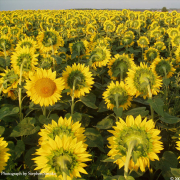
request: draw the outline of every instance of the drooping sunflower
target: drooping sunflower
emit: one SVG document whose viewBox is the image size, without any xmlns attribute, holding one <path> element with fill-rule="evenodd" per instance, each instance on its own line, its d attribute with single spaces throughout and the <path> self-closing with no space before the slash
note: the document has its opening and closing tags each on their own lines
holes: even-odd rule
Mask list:
<svg viewBox="0 0 180 180">
<path fill-rule="evenodd" d="M 131 28 L 136 29 L 140 29 L 141 24 L 139 20 L 132 20 L 131 23 Z"/>
<path fill-rule="evenodd" d="M 81 177 L 80 173 L 82 173 L 87 174 L 87 173 L 84 168 L 84 167 L 88 166 L 83 162 L 91 161 L 92 160 L 88 158 L 92 155 L 89 155 L 85 148 L 82 141 L 78 142 L 76 138 L 68 137 L 64 135 L 61 139 L 59 136 L 56 136 L 54 140 L 53 139 L 49 139 L 49 140 L 46 144 L 42 144 L 35 154 L 35 155 L 39 155 L 31 160 L 34 160 L 37 166 L 34 170 L 41 170 L 40 173 L 47 173 L 46 177 L 51 176 L 58 177 L 58 179 L 63 179 L 64 174 L 67 173 L 67 180 L 71 180 L 74 178 Z M 48 173 L 51 174 L 53 173 L 53 175 L 48 175 Z"/>
<path fill-rule="evenodd" d="M 153 62 L 153 60 L 157 58 L 158 56 L 159 58 L 159 51 L 156 49 L 152 47 L 151 47 L 146 50 L 145 51 L 144 56 L 144 60 L 148 61 L 149 62 Z"/>
<path fill-rule="evenodd" d="M 169 36 L 169 37 L 173 38 L 173 37 L 178 35 L 179 33 L 179 32 L 178 28 L 168 28 L 167 32 Z"/>
<path fill-rule="evenodd" d="M 1 173 L 3 169 L 4 170 L 6 165 L 8 164 L 6 164 L 8 160 L 11 155 L 8 153 L 7 153 L 9 149 L 7 148 L 6 148 L 8 144 L 4 139 L 3 137 L 0 137 L 0 169 Z"/>
<path fill-rule="evenodd" d="M 12 52 L 14 48 L 13 47 L 12 42 L 8 36 L 7 35 L 3 35 L 1 36 L 0 37 L 0 54 L 1 52 L 4 56 L 7 55 L 7 56 L 11 54 L 11 50 Z"/>
<path fill-rule="evenodd" d="M 151 67 L 153 72 L 157 74 L 157 75 L 161 77 L 165 77 L 169 78 L 174 74 L 175 70 L 175 68 L 173 68 L 172 62 L 168 59 L 160 58 L 156 58 L 153 62 L 150 67 Z"/>
<path fill-rule="evenodd" d="M 122 37 L 121 44 L 122 45 L 124 45 L 126 47 L 131 47 L 134 43 L 134 38 L 130 35 L 125 35 Z"/>
<path fill-rule="evenodd" d="M 61 92 L 64 88 L 64 80 L 61 78 L 56 78 L 56 71 L 52 72 L 52 70 L 50 69 L 48 70 L 38 69 L 34 72 L 30 72 L 29 77 L 30 80 L 27 80 L 26 83 L 25 89 L 27 90 L 27 94 L 30 98 L 35 104 L 40 104 L 40 106 L 45 106 L 54 105 L 61 97 Z"/>
<path fill-rule="evenodd" d="M 109 61 L 111 56 L 110 51 L 110 50 L 105 47 L 107 46 L 97 46 L 96 48 L 95 46 L 95 50 L 94 48 L 90 55 L 90 59 L 92 62 L 92 67 L 97 68 L 95 67 L 99 67 L 106 66 Z"/>
<path fill-rule="evenodd" d="M 160 28 L 156 28 L 152 30 L 151 29 L 150 36 L 156 40 L 158 40 L 162 38 L 163 37 L 161 31 L 158 29 Z"/>
<path fill-rule="evenodd" d="M 0 76 L 2 76 L 0 79 L 0 84 L 3 86 L 2 91 L 3 93 L 9 95 L 7 96 L 12 98 L 11 99 L 15 100 L 17 96 L 16 96 L 14 92 L 17 87 L 19 82 L 19 78 L 17 74 L 15 74 L 13 69 L 6 69 L 8 70 L 4 70 L 4 73 L 0 73 Z"/>
<path fill-rule="evenodd" d="M 38 63 L 38 59 L 37 58 L 38 54 L 35 54 L 33 49 L 29 49 L 28 47 L 24 47 L 20 49 L 16 51 L 15 51 L 11 57 L 11 63 L 13 68 L 15 72 L 15 73 L 20 74 L 21 65 L 23 64 L 23 70 L 25 69 L 27 71 L 23 71 L 23 74 L 25 76 L 27 76 L 30 70 L 31 71 L 32 71 L 36 69 L 35 65 L 39 64 Z"/>
<path fill-rule="evenodd" d="M 60 137 L 61 139 L 65 134 L 68 138 L 69 137 L 77 138 L 77 142 L 81 141 L 84 142 L 85 142 L 85 135 L 83 134 L 85 130 L 82 126 L 81 128 L 81 123 L 78 121 L 74 123 L 73 124 L 73 119 L 70 117 L 67 119 L 65 116 L 64 120 L 61 116 L 58 121 L 59 122 L 54 122 L 56 121 L 52 120 L 52 123 L 47 125 L 44 125 L 45 129 L 41 129 L 39 133 L 40 137 L 41 136 L 39 140 L 39 144 L 41 144 L 48 143 L 46 142 L 50 140 L 48 139 L 55 139 L 56 135 Z"/>
<path fill-rule="evenodd" d="M 158 41 L 154 43 L 153 47 L 157 49 L 158 51 L 162 51 L 166 49 L 166 47 L 163 41 Z"/>
<path fill-rule="evenodd" d="M 111 82 L 107 89 L 103 94 L 103 99 L 105 100 L 105 104 L 107 104 L 107 108 L 111 110 L 113 110 L 114 107 L 118 106 L 118 108 L 121 107 L 123 107 L 124 110 L 127 110 L 131 105 L 132 97 L 129 93 L 127 88 L 123 81 L 122 80 L 119 84 L 119 80 L 118 82 L 117 80 L 115 84 L 112 80 Z"/>
<path fill-rule="evenodd" d="M 94 35 L 92 34 L 96 33 L 96 29 L 95 26 L 91 25 L 93 24 L 88 24 L 86 28 L 86 34 L 90 35 Z"/>
<path fill-rule="evenodd" d="M 33 39 L 29 37 L 25 37 L 25 38 L 19 41 L 18 42 L 17 46 L 16 47 L 16 51 L 18 51 L 22 48 L 24 47 L 28 47 L 29 49 L 33 49 L 34 53 L 36 51 L 37 47 L 37 42 L 33 40 Z"/>
<path fill-rule="evenodd" d="M 119 24 L 116 30 L 116 34 L 119 36 L 123 36 L 121 35 L 127 30 L 127 26 L 126 28 L 122 22 L 121 24 Z"/>
<path fill-rule="evenodd" d="M 138 46 L 140 46 L 142 48 L 148 47 L 149 41 L 147 37 L 145 36 L 141 36 L 137 42 Z"/>
<path fill-rule="evenodd" d="M 128 70 L 129 69 L 133 68 L 135 65 L 132 57 L 131 59 L 127 54 L 123 53 L 122 55 L 117 54 L 109 61 L 108 66 L 108 73 L 112 80 L 116 80 L 120 78 L 122 80 L 126 78 Z"/>
<path fill-rule="evenodd" d="M 138 171 L 139 167 L 142 172 L 145 172 L 145 168 L 150 166 L 150 161 L 159 160 L 157 153 L 161 153 L 159 152 L 164 149 L 161 141 L 158 141 L 162 138 L 159 135 L 161 130 L 155 129 L 155 125 L 152 119 L 147 121 L 146 117 L 143 121 L 140 115 L 135 118 L 131 115 L 126 117 L 126 121 L 125 123 L 123 119 L 119 118 L 119 122 L 116 122 L 116 126 L 113 126 L 114 130 L 109 130 L 109 132 L 113 134 L 113 136 L 108 138 L 108 139 L 110 146 L 109 145 L 110 150 L 108 154 L 113 160 L 116 155 L 121 155 L 121 158 L 117 159 L 115 159 L 114 163 L 116 163 L 119 167 L 119 169 L 125 165 L 126 158 L 127 154 L 129 148 L 132 148 L 131 157 L 128 168 L 132 170 Z M 133 141 L 134 143 L 134 147 L 130 147 L 132 143 Z M 137 158 L 132 158 L 135 157 Z"/>
<path fill-rule="evenodd" d="M 112 21 L 108 20 L 107 19 L 104 23 L 104 30 L 107 32 L 114 32 L 116 28 L 114 23 Z"/>
<path fill-rule="evenodd" d="M 38 47 L 39 45 L 40 51 L 42 51 L 44 53 L 51 51 L 55 51 L 56 50 L 61 46 L 63 47 L 64 46 L 64 42 L 63 38 L 59 35 L 57 31 L 53 30 L 52 28 L 50 29 L 46 28 L 48 29 L 45 31 L 39 32 L 38 36 L 36 37 L 38 42 Z"/>
<path fill-rule="evenodd" d="M 63 71 L 62 76 L 65 82 L 65 87 L 66 89 L 70 89 L 71 92 L 69 93 L 70 92 L 66 93 L 72 95 L 73 91 L 73 86 L 75 83 L 74 92 L 74 98 L 78 98 L 82 96 L 85 96 L 85 93 L 89 93 L 94 83 L 93 79 L 92 74 L 89 70 L 89 67 L 85 67 L 85 65 L 80 63 L 76 64 L 75 63 L 71 66 L 67 66 L 65 70 Z"/>
<path fill-rule="evenodd" d="M 172 46 L 176 47 L 180 46 L 180 35 L 175 35 L 177 36 L 173 36 L 171 40 Z"/>
<path fill-rule="evenodd" d="M 135 94 L 137 98 L 137 96 L 142 95 L 144 99 L 148 96 L 148 84 L 150 87 L 151 93 L 155 95 L 160 91 L 160 87 L 162 86 L 162 81 L 159 76 L 158 76 L 154 73 L 150 67 L 149 67 L 144 63 L 140 63 L 140 66 L 138 67 L 132 68 L 134 69 L 129 69 L 129 72 L 127 72 L 128 76 L 126 79 L 126 82 L 129 89 L 130 94 L 134 96 Z"/>
</svg>

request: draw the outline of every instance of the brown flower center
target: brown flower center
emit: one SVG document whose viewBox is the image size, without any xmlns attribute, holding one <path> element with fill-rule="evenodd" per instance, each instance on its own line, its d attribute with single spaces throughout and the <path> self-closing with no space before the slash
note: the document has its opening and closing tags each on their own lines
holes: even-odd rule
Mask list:
<svg viewBox="0 0 180 180">
<path fill-rule="evenodd" d="M 54 83 L 51 79 L 47 78 L 43 78 L 38 80 L 37 81 L 35 85 L 35 89 L 38 95 L 42 97 L 49 97 L 53 95 L 56 89 L 56 86 L 55 81 Z"/>
</svg>

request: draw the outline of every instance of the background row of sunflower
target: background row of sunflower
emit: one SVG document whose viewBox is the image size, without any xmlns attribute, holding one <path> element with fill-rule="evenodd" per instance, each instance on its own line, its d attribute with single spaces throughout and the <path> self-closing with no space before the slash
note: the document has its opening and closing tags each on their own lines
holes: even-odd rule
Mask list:
<svg viewBox="0 0 180 180">
<path fill-rule="evenodd" d="M 161 175 L 165 179 L 177 174 L 179 142 L 177 139 L 179 135 L 179 87 L 180 34 L 179 36 L 180 20 L 179 14 L 175 11 L 168 13 L 153 12 L 148 11 L 136 12 L 125 9 L 121 11 L 92 10 L 88 11 L 66 10 L 53 11 L 47 10 L 29 11 L 0 11 L 0 69 L 2 73 L 0 78 L 1 106 L 1 132 L 8 144 L 1 137 L 2 157 L 2 165 L 0 170 L 13 171 L 18 168 L 29 171 L 40 170 L 47 173 L 55 172 L 55 177 L 69 179 L 81 177 L 80 172 L 86 174 L 81 176 L 86 179 L 94 178 L 98 179 L 127 178 L 132 171 L 138 172 L 133 177 L 141 176 L 145 177 L 149 172 L 151 179 Z M 156 164 L 158 159 L 162 165 L 165 160 L 173 159 L 174 163 L 163 167 Z M 118 165 L 120 170 L 125 167 L 123 172 L 116 171 L 116 166 L 111 166 L 112 162 Z M 88 163 L 89 167 L 85 172 L 86 161 L 93 161 Z M 29 137 L 35 137 L 36 141 L 32 143 Z M 15 163 L 24 164 L 22 168 Z M 104 162 L 108 167 L 102 167 Z M 160 158 L 156 155 L 161 152 Z M 37 157 L 30 158 L 33 154 Z M 13 162 L 15 166 L 9 166 Z M 20 145 L 24 148 L 19 150 Z M 158 169 L 162 170 L 157 174 Z M 111 177 L 116 174 L 120 175 Z"/>
</svg>

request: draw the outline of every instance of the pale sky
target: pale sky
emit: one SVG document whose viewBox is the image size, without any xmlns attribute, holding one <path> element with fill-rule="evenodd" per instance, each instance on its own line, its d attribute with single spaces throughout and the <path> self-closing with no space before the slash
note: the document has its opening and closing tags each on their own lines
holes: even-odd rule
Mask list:
<svg viewBox="0 0 180 180">
<path fill-rule="evenodd" d="M 180 9 L 180 0 L 0 0 L 0 11 L 15 10 L 19 10 L 23 9 L 26 10 L 31 9 L 35 10 L 42 9 L 56 10 L 65 9 L 85 8 L 102 9 L 108 8 L 111 9 L 152 9 L 150 8 L 162 9 L 162 7 L 166 7 L 167 9 L 171 8 L 175 8 Z"/>
</svg>

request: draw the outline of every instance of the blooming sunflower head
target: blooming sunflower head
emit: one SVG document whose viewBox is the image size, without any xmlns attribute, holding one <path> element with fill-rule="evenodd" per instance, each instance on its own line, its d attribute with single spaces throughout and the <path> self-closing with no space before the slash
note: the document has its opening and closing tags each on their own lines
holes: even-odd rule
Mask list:
<svg viewBox="0 0 180 180">
<path fill-rule="evenodd" d="M 91 52 L 90 56 L 90 60 L 92 63 L 92 65 L 94 68 L 99 67 L 106 66 L 106 65 L 109 61 L 111 56 L 110 51 L 111 50 L 109 50 L 104 46 L 98 46 Z"/>
<path fill-rule="evenodd" d="M 125 163 L 128 150 L 128 148 L 130 148 L 132 142 L 135 142 L 134 145 L 131 155 L 133 156 L 130 160 L 129 167 L 130 170 L 136 170 L 136 171 L 140 168 L 141 171 L 144 172 L 146 167 L 150 167 L 150 161 L 159 160 L 157 153 L 161 153 L 159 152 L 164 149 L 161 141 L 158 141 L 162 138 L 158 135 L 160 134 L 160 130 L 154 129 L 155 125 L 153 121 L 154 120 L 148 120 L 148 122 L 146 117 L 143 121 L 140 115 L 135 118 L 131 115 L 126 117 L 126 122 L 124 122 L 124 120 L 120 118 L 119 122 L 116 122 L 116 126 L 113 126 L 114 130 L 110 130 L 108 131 L 114 135 L 108 139 L 110 146 L 109 145 L 110 150 L 108 154 L 108 156 L 112 157 L 112 159 L 117 155 L 121 155 L 121 158 L 115 160 L 114 163 L 118 164 L 119 168 L 123 167 Z"/>
<path fill-rule="evenodd" d="M 52 176 L 58 177 L 58 179 L 63 179 L 64 174 L 65 172 L 67 176 L 67 180 L 71 180 L 74 178 L 81 177 L 80 172 L 86 174 L 88 174 L 87 173 L 84 168 L 84 167 L 88 166 L 83 162 L 91 161 L 92 160 L 88 158 L 92 155 L 89 155 L 85 148 L 82 141 L 77 142 L 77 138 L 68 137 L 64 135 L 61 139 L 59 136 L 56 136 L 54 140 L 52 139 L 48 139 L 50 140 L 46 143 L 41 145 L 41 146 L 34 155 L 39 155 L 31 160 L 34 160 L 37 166 L 34 170 L 41 170 L 40 173 L 46 173 L 55 174 Z M 49 176 L 51 175 L 45 175 L 47 176 L 45 177 Z"/>
<path fill-rule="evenodd" d="M 160 28 L 156 28 L 152 30 L 151 31 L 150 36 L 154 38 L 156 40 L 161 39 L 162 38 L 162 34 L 160 30 L 158 29 Z"/>
<path fill-rule="evenodd" d="M 46 31 L 40 32 L 39 33 L 37 37 L 36 37 L 38 42 L 39 48 L 40 46 L 40 51 L 45 52 L 45 53 L 50 51 L 54 51 L 58 49 L 59 46 L 64 46 L 64 42 L 63 38 L 59 35 L 59 33 L 51 28 L 52 29 L 47 29 Z"/>
<path fill-rule="evenodd" d="M 175 68 L 174 69 L 172 63 L 169 59 L 157 58 L 156 58 L 151 65 L 151 67 L 154 73 L 158 73 L 156 74 L 161 77 L 165 77 L 169 78 L 174 74 Z"/>
<path fill-rule="evenodd" d="M 172 46 L 178 47 L 180 44 L 180 35 L 175 35 L 177 36 L 173 36 L 171 40 Z"/>
<path fill-rule="evenodd" d="M 56 136 L 59 136 L 61 139 L 65 134 L 68 138 L 69 137 L 77 138 L 78 143 L 80 141 L 85 142 L 85 135 L 83 134 L 85 130 L 85 129 L 81 127 L 81 123 L 78 121 L 74 123 L 73 122 L 72 118 L 70 116 L 67 120 L 67 118 L 62 119 L 64 118 L 60 117 L 57 123 L 53 120 L 52 119 L 52 123 L 47 125 L 44 125 L 45 128 L 40 130 L 39 135 L 42 137 L 39 140 L 39 144 L 41 144 L 48 143 L 46 142 L 50 140 L 48 139 L 52 139 L 54 140 Z"/>
<path fill-rule="evenodd" d="M 16 49 L 17 51 L 24 47 L 28 47 L 29 49 L 33 49 L 34 53 L 37 48 L 37 45 L 36 40 L 35 42 L 32 38 L 28 37 L 25 37 L 25 38 L 19 41 L 16 47 Z"/>
<path fill-rule="evenodd" d="M 133 20 L 131 23 L 131 28 L 135 29 L 139 29 L 141 25 L 140 21 L 138 20 Z"/>
<path fill-rule="evenodd" d="M 74 97 L 77 98 L 85 95 L 85 93 L 89 93 L 94 82 L 92 77 L 92 73 L 90 72 L 89 71 L 89 67 L 85 67 L 85 65 L 83 64 L 75 64 L 75 62 L 72 66 L 68 66 L 67 65 L 66 70 L 63 71 L 62 76 L 65 82 L 65 87 L 66 89 L 70 89 L 71 92 L 69 93 L 70 92 L 66 93 L 72 95 L 74 89 Z"/>
<path fill-rule="evenodd" d="M 52 72 L 52 70 L 50 69 L 48 70 L 38 69 L 34 72 L 30 72 L 29 76 L 30 80 L 28 80 L 27 79 L 25 88 L 27 91 L 27 95 L 31 97 L 29 98 L 36 104 L 40 104 L 40 106 L 45 106 L 54 105 L 61 97 L 61 92 L 64 88 L 64 80 L 61 78 L 56 78 L 56 72 Z"/>
<path fill-rule="evenodd" d="M 153 47 L 157 49 L 158 51 L 162 51 L 166 49 L 166 47 L 164 43 L 165 42 L 159 41 L 156 42 L 156 44 L 155 42 Z"/>
<path fill-rule="evenodd" d="M 10 97 L 13 99 L 15 98 L 15 94 L 13 92 L 17 87 L 19 81 L 18 80 L 18 75 L 16 74 L 15 73 L 13 69 L 7 69 L 3 71 L 5 72 L 3 73 L 1 73 L 0 76 L 3 76 L 0 79 L 0 84 L 3 85 L 2 92 L 9 95 L 7 96 Z"/>
<path fill-rule="evenodd" d="M 149 41 L 147 37 L 145 36 L 141 36 L 137 42 L 139 47 L 140 46 L 142 48 L 148 47 Z"/>
<path fill-rule="evenodd" d="M 127 26 L 126 28 L 122 22 L 121 24 L 119 24 L 116 30 L 116 34 L 119 36 L 123 36 L 121 35 L 127 30 Z"/>
<path fill-rule="evenodd" d="M 173 37 L 178 35 L 179 33 L 179 32 L 178 28 L 169 28 L 167 31 L 167 32 L 169 36 L 169 37 L 173 38 Z"/>
<path fill-rule="evenodd" d="M 93 35 L 95 32 L 96 34 L 96 29 L 92 24 L 88 24 L 86 28 L 86 34 L 87 34 L 90 35 L 88 34 Z"/>
<path fill-rule="evenodd" d="M 6 165 L 8 164 L 6 164 L 10 156 L 10 154 L 6 152 L 10 149 L 6 148 L 8 144 L 4 139 L 3 137 L 0 137 L 0 150 L 1 148 L 0 153 L 0 169 L 1 173 L 3 169 L 4 170 Z"/>
<path fill-rule="evenodd" d="M 159 58 L 159 54 L 158 50 L 152 47 L 151 47 L 146 50 L 145 51 L 144 56 L 144 60 L 148 61 L 149 62 L 153 62 L 153 60 L 157 58 L 158 56 Z"/>
<path fill-rule="evenodd" d="M 24 48 L 20 48 L 20 49 L 15 51 L 11 57 L 11 63 L 13 68 L 15 72 L 15 73 L 20 74 L 21 65 L 23 64 L 23 70 L 26 70 L 22 72 L 25 73 L 22 75 L 27 76 L 29 71 L 31 71 L 35 70 L 36 67 L 34 66 L 38 64 L 38 60 L 37 58 L 38 54 L 35 54 L 33 49 L 29 49 L 29 47 L 22 47 Z"/>
<path fill-rule="evenodd" d="M 113 110 L 114 107 L 118 106 L 118 108 L 121 107 L 123 107 L 124 110 L 126 110 L 131 106 L 131 102 L 130 102 L 132 99 L 133 98 L 129 95 L 128 90 L 125 85 L 123 81 L 122 80 L 119 84 L 119 81 L 115 81 L 117 82 L 115 83 L 112 81 L 105 92 L 103 94 L 103 99 L 105 99 L 105 103 L 107 104 L 107 108 L 111 110 Z"/>
<path fill-rule="evenodd" d="M 123 53 L 122 55 L 116 54 L 115 57 L 110 60 L 108 64 L 108 70 L 109 68 L 108 74 L 110 75 L 111 79 L 115 80 L 119 79 L 120 76 L 120 80 L 122 80 L 126 78 L 128 70 L 129 69 L 133 68 L 135 65 L 133 59 L 134 58 L 131 58 L 127 55 Z"/>
<path fill-rule="evenodd" d="M 130 35 L 124 35 L 124 36 L 121 41 L 121 45 L 124 45 L 126 47 L 131 47 L 134 43 L 134 38 Z"/>
<path fill-rule="evenodd" d="M 152 94 L 157 95 L 162 84 L 162 81 L 159 76 L 158 76 L 153 72 L 151 68 L 149 68 L 146 64 L 140 63 L 140 66 L 133 69 L 129 69 L 128 76 L 126 79 L 126 82 L 129 89 L 129 91 L 131 94 L 132 95 L 136 95 L 136 97 L 140 95 L 142 95 L 144 99 L 145 98 L 147 97 L 149 93 L 148 90 L 148 86 L 150 86 L 151 92 Z"/>
<path fill-rule="evenodd" d="M 107 32 L 114 32 L 115 30 L 115 25 L 112 21 L 108 20 L 107 19 L 104 23 L 104 30 Z"/>
</svg>

